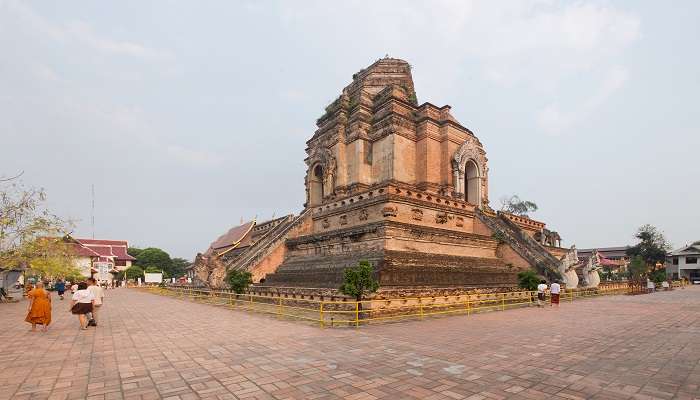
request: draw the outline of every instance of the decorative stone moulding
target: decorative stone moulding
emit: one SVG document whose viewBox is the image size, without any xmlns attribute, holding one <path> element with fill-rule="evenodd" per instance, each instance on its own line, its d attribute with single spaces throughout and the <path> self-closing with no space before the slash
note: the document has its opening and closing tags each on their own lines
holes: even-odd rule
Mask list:
<svg viewBox="0 0 700 400">
<path fill-rule="evenodd" d="M 322 222 L 322 226 L 325 230 L 326 229 L 330 227 L 330 223 L 328 219 L 329 218 L 324 218 Z"/>
<path fill-rule="evenodd" d="M 347 223 L 347 215 L 341 215 L 339 219 L 339 224 L 342 225 L 346 225 Z"/>
<path fill-rule="evenodd" d="M 463 227 L 464 225 L 464 218 L 462 217 L 456 217 L 456 226 L 459 227 Z"/>
<path fill-rule="evenodd" d="M 436 215 L 435 222 L 439 224 L 444 224 L 448 222 L 448 217 L 447 213 L 442 212 L 438 212 Z"/>
</svg>

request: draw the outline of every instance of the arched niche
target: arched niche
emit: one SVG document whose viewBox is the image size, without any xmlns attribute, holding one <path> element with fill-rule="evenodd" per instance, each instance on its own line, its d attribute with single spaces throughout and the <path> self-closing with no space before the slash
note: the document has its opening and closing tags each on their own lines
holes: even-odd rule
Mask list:
<svg viewBox="0 0 700 400">
<path fill-rule="evenodd" d="M 309 202 L 311 206 L 313 206 L 321 204 L 324 196 L 324 172 L 323 167 L 320 163 L 316 163 L 310 170 L 308 187 L 309 189 Z"/>
<path fill-rule="evenodd" d="M 487 180 L 486 175 L 487 168 L 486 164 L 487 160 L 483 151 L 479 143 L 474 140 L 467 140 L 458 148 L 453 157 L 452 164 L 454 196 L 477 206 L 477 207 L 488 206 Z"/>
<path fill-rule="evenodd" d="M 464 199 L 469 203 L 479 206 L 481 197 L 481 182 L 479 169 L 475 161 L 470 159 L 465 162 L 464 177 Z"/>
</svg>

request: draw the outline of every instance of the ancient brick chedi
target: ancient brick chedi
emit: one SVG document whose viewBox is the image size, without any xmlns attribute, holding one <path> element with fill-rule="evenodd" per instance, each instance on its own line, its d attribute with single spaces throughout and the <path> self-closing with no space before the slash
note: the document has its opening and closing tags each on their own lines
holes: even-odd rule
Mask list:
<svg viewBox="0 0 700 400">
<path fill-rule="evenodd" d="M 280 226 L 268 245 L 261 244 L 228 263 L 228 268 L 256 270 L 256 263 L 263 262 L 268 254 L 277 253 L 275 261 L 266 263 L 265 284 L 278 286 L 339 287 L 344 269 L 366 259 L 373 263 L 381 286 L 505 286 L 515 284 L 517 271 L 535 266 L 544 274 L 557 275 L 558 257 L 566 252 L 554 246 L 544 224 L 524 217 L 494 212 L 489 206 L 488 163 L 485 150 L 476 135 L 453 117 L 449 106 L 437 106 L 427 102 L 418 105 L 409 63 L 402 60 L 385 57 L 357 73 L 317 122 L 318 129 L 307 143 L 306 203 L 303 212 Z M 257 259 L 250 262 L 241 259 Z"/>
</svg>

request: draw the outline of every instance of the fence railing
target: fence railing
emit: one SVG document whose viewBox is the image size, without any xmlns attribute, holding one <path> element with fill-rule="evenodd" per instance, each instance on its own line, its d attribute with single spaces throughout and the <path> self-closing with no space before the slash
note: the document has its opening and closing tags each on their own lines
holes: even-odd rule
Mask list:
<svg viewBox="0 0 700 400">
<path fill-rule="evenodd" d="M 504 311 L 508 309 L 534 306 L 538 301 L 536 291 L 520 291 L 496 293 L 466 294 L 462 295 L 382 299 L 373 299 L 358 301 L 346 299 L 328 301 L 299 297 L 283 293 L 265 295 L 247 294 L 237 294 L 233 292 L 183 287 L 151 287 L 145 289 L 152 292 L 177 298 L 189 299 L 214 305 L 253 312 L 272 314 L 280 318 L 290 318 L 318 323 L 322 327 L 350 326 L 405 319 L 421 319 L 432 316 L 454 314 L 472 314 L 490 311 Z M 560 304 L 593 297 L 631 293 L 628 284 L 613 284 L 596 288 L 563 290 L 560 294 Z M 551 296 L 547 292 L 545 302 L 551 302 Z M 681 287 L 681 282 L 674 282 L 672 287 Z"/>
</svg>

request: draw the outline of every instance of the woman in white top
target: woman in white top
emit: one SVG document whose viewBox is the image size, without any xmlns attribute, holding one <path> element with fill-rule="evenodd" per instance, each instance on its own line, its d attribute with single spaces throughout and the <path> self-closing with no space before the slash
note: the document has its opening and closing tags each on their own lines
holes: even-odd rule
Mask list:
<svg viewBox="0 0 700 400">
<path fill-rule="evenodd" d="M 87 284 L 84 282 L 80 282 L 77 286 L 77 291 L 73 292 L 72 298 L 71 311 L 74 315 L 78 315 L 81 329 L 86 331 L 87 327 L 87 321 L 86 314 L 92 312 L 94 301 L 94 294 L 87 289 Z"/>
</svg>

